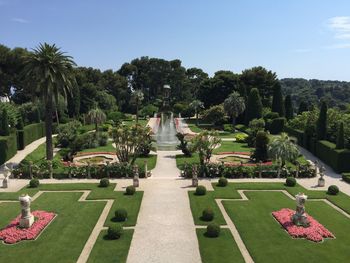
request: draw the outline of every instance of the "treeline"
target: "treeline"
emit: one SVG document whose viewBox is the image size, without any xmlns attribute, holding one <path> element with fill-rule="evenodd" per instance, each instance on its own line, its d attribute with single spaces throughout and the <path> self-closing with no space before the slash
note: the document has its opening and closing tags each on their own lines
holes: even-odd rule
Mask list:
<svg viewBox="0 0 350 263">
<path fill-rule="evenodd" d="M 334 81 L 326 80 L 328 81 L 314 79 L 308 80 L 300 78 L 286 78 L 280 80 L 281 85 L 283 90 L 283 93 L 291 95 L 294 105 L 299 105 L 302 101 L 306 102 L 310 106 L 314 105 L 318 105 L 321 99 L 326 102 L 329 107 L 337 107 L 342 110 L 347 109 L 350 102 L 350 82 L 340 81 Z"/>
</svg>

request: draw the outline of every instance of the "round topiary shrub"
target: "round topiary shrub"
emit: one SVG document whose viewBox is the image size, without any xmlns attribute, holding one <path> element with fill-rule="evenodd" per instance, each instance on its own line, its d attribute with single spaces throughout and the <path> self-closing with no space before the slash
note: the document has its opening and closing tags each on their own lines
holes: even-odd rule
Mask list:
<svg viewBox="0 0 350 263">
<path fill-rule="evenodd" d="M 214 213 L 212 209 L 209 207 L 205 209 L 204 209 L 202 213 L 202 220 L 207 221 L 212 221 L 214 217 Z"/>
<path fill-rule="evenodd" d="M 35 178 L 36 179 L 31 179 L 29 183 L 29 187 L 32 188 L 37 188 L 40 184 L 39 180 Z"/>
<path fill-rule="evenodd" d="M 121 236 L 123 232 L 123 228 L 121 226 L 117 225 L 114 225 L 109 227 L 107 233 L 107 237 L 110 239 L 119 239 Z"/>
<path fill-rule="evenodd" d="M 220 234 L 220 225 L 213 223 L 212 223 L 208 225 L 207 228 L 206 236 L 209 237 L 218 237 Z"/>
<path fill-rule="evenodd" d="M 287 177 L 286 181 L 286 185 L 290 187 L 294 187 L 296 184 L 296 179 L 293 177 Z"/>
<path fill-rule="evenodd" d="M 331 195 L 337 195 L 339 193 L 339 189 L 336 185 L 332 185 L 328 187 L 328 191 L 327 193 Z"/>
<path fill-rule="evenodd" d="M 131 185 L 127 187 L 126 188 L 126 195 L 133 195 L 136 191 L 135 187 Z"/>
<path fill-rule="evenodd" d="M 115 220 L 118 222 L 122 222 L 126 221 L 127 217 L 127 211 L 124 209 L 117 209 L 115 212 Z"/>
<path fill-rule="evenodd" d="M 221 177 L 218 181 L 218 184 L 217 185 L 221 187 L 223 187 L 227 186 L 228 182 L 228 181 L 225 177 Z"/>
<path fill-rule="evenodd" d="M 197 195 L 205 195 L 207 190 L 206 191 L 206 187 L 201 185 L 200 185 L 198 186 L 197 187 L 195 193 Z"/>
<path fill-rule="evenodd" d="M 102 178 L 100 181 L 100 182 L 99 186 L 102 187 L 108 187 L 110 184 L 110 182 L 108 178 Z"/>
</svg>

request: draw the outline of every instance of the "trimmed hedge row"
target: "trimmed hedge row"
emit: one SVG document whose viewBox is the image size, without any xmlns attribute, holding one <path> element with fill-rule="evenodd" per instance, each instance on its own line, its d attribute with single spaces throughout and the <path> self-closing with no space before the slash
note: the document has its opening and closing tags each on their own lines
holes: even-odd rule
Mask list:
<svg viewBox="0 0 350 263">
<path fill-rule="evenodd" d="M 8 136 L 0 137 L 0 164 L 2 164 L 4 163 L 16 154 L 17 150 L 17 138 L 16 133 L 13 133 Z"/>
<path fill-rule="evenodd" d="M 25 126 L 23 130 L 17 130 L 18 144 L 18 150 L 22 150 L 23 149 L 29 144 L 36 140 L 41 138 L 45 136 L 45 126 L 43 122 L 39 123 L 36 123 Z"/>
<path fill-rule="evenodd" d="M 318 141 L 314 138 L 311 138 L 301 131 L 299 130 L 295 130 L 289 127 L 285 127 L 285 131 L 291 136 L 297 138 L 298 144 L 301 145 L 334 169 L 338 173 L 350 171 L 350 150 L 346 149 L 337 150 L 335 144 L 325 140 Z"/>
</svg>

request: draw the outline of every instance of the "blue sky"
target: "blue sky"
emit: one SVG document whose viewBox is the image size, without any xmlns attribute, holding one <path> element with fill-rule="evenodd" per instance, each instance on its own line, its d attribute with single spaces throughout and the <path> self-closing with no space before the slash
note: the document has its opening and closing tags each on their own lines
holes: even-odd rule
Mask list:
<svg viewBox="0 0 350 263">
<path fill-rule="evenodd" d="M 126 1 L 118 0 L 62 0 L 58 1 L 32 0 L 0 0 L 0 43 L 12 47 L 34 48 L 39 42 L 55 43 L 74 58 L 78 65 L 117 70 L 125 62 L 141 56 L 146 56 L 170 59 L 179 58 L 185 67 L 198 67 L 212 75 L 215 71 L 224 69 L 239 72 L 246 68 L 260 65 L 277 72 L 279 78 L 296 77 L 345 80 L 350 81 L 350 1 L 296 0 L 233 0 L 229 1 L 191 0 L 148 0 L 140 1 L 130 0 Z"/>
</svg>

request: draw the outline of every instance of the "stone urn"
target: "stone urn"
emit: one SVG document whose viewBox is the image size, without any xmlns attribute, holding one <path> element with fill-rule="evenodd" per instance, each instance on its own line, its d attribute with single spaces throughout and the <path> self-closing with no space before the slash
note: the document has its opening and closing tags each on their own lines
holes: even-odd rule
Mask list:
<svg viewBox="0 0 350 263">
<path fill-rule="evenodd" d="M 29 228 L 34 222 L 34 217 L 31 213 L 30 206 L 31 202 L 31 198 L 30 196 L 26 194 L 27 195 L 21 195 L 19 198 L 20 203 L 21 207 L 21 217 L 19 222 L 19 226 L 22 228 Z"/>
<path fill-rule="evenodd" d="M 8 188 L 8 179 L 9 178 L 5 177 L 2 182 L 2 188 Z"/>
<path fill-rule="evenodd" d="M 135 187 L 139 187 L 139 174 L 138 167 L 136 164 L 133 169 L 134 176 L 133 179 L 133 186 Z"/>
<path fill-rule="evenodd" d="M 309 220 L 307 218 L 305 211 L 305 203 L 307 199 L 307 197 L 305 194 L 301 193 L 300 193 L 295 196 L 297 205 L 295 214 L 292 217 L 292 221 L 295 225 L 299 226 L 308 227 L 310 224 Z"/>
<path fill-rule="evenodd" d="M 197 167 L 195 166 L 193 166 L 192 173 L 192 187 L 197 187 L 198 185 L 198 174 Z"/>
</svg>

